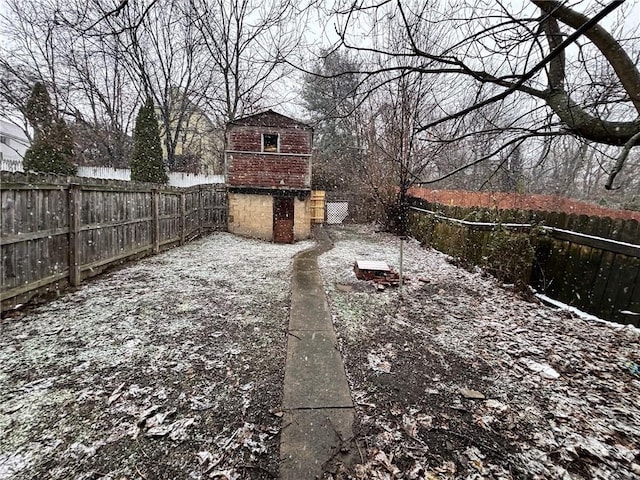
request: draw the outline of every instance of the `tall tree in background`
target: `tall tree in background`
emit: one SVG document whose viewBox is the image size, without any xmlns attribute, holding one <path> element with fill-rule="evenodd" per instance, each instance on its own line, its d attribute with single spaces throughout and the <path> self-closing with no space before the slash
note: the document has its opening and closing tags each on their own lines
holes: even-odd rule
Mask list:
<svg viewBox="0 0 640 480">
<path fill-rule="evenodd" d="M 274 84 L 285 79 L 292 69 L 285 61 L 300 46 L 303 29 L 296 24 L 306 17 L 304 12 L 296 9 L 296 2 L 275 0 L 190 0 L 192 20 L 201 33 L 209 62 L 208 67 L 212 73 L 212 87 L 206 93 L 205 103 L 220 125 L 249 114 L 279 105 L 283 100 L 283 95 L 274 95 Z"/>
<path fill-rule="evenodd" d="M 59 111 L 58 79 L 56 66 L 58 38 L 57 29 L 46 7 L 40 1 L 26 2 L 15 0 L 6 0 L 0 10 L 0 33 L 11 41 L 0 41 L 0 104 L 6 112 L 3 116 L 11 116 L 14 123 L 22 128 L 27 138 L 33 141 L 32 132 L 29 127 L 29 121 L 26 110 L 34 84 L 39 82 L 48 85 L 49 102 L 54 105 L 54 110 Z"/>
<path fill-rule="evenodd" d="M 20 116 L 24 114 L 30 89 L 36 81 L 47 85 L 55 110 L 65 117 L 74 136 L 75 161 L 80 164 L 126 167 L 130 146 L 130 132 L 135 116 L 135 106 L 138 101 L 138 93 L 132 87 L 119 43 L 111 36 L 85 31 L 69 21 L 81 12 L 88 16 L 91 10 L 85 2 L 68 1 L 62 4 L 38 0 L 6 0 L 0 16 L 0 34 L 9 41 L 0 41 L 0 104 L 17 125 L 23 126 Z M 25 136 L 31 138 L 29 127 L 24 125 Z"/>
<path fill-rule="evenodd" d="M 200 106 L 206 91 L 214 85 L 209 61 L 204 55 L 202 35 L 192 20 L 194 7 L 191 3 L 174 0 L 154 0 L 150 5 L 139 2 L 127 4 L 118 15 L 108 17 L 102 24 L 111 31 L 119 44 L 119 48 L 125 56 L 130 76 L 141 80 L 140 96 L 153 98 L 160 123 L 160 134 L 168 165 L 175 165 L 176 149 L 186 127 L 194 105 Z"/>
<path fill-rule="evenodd" d="M 130 131 L 135 119 L 135 107 L 139 100 L 139 94 L 129 80 L 122 46 L 111 37 L 85 37 L 76 35 L 73 41 L 74 47 L 63 53 L 63 62 L 69 78 L 69 97 L 73 103 L 69 106 L 68 116 L 72 117 L 74 123 L 69 125 L 74 134 L 76 149 L 76 160 L 83 165 L 101 165 L 119 168 L 126 168 L 131 147 Z"/>
<path fill-rule="evenodd" d="M 329 190 L 345 189 L 353 192 L 360 183 L 364 159 L 363 128 L 358 107 L 361 101 L 358 92 L 360 77 L 358 73 L 360 66 L 354 58 L 340 51 L 322 51 L 313 69 L 305 74 L 302 92 L 303 104 L 309 115 L 315 130 L 314 150 L 314 187 Z"/>
<path fill-rule="evenodd" d="M 375 204 L 375 215 L 391 229 L 402 232 L 403 225 L 405 198 L 410 187 L 423 178 L 425 170 L 433 164 L 432 159 L 438 148 L 429 145 L 418 133 L 418 127 L 430 117 L 433 105 L 431 101 L 432 79 L 418 72 L 396 68 L 399 61 L 386 58 L 375 52 L 364 53 L 356 59 L 348 50 L 325 51 L 313 70 L 305 73 L 302 97 L 318 133 L 316 161 L 313 180 L 321 187 L 357 192 L 360 198 L 365 198 L 370 210 Z M 404 40 L 395 34 L 399 29 L 397 17 L 390 16 L 378 20 L 376 28 L 387 33 L 389 41 L 400 43 Z M 434 42 L 439 32 L 431 31 L 424 35 Z M 317 181 L 318 171 L 322 176 Z"/>
<path fill-rule="evenodd" d="M 136 181 L 156 183 L 168 183 L 168 178 L 163 161 L 160 140 L 159 126 L 155 114 L 153 100 L 150 97 L 140 109 L 136 119 L 133 148 L 130 165 L 131 173 L 131 180 Z"/>
<path fill-rule="evenodd" d="M 76 173 L 76 166 L 72 163 L 73 155 L 73 141 L 71 133 L 63 119 L 59 118 L 53 108 L 46 87 L 40 83 L 35 83 L 25 111 L 26 116 L 34 131 L 34 142 L 24 155 L 23 164 L 26 171 L 72 175 Z"/>
</svg>

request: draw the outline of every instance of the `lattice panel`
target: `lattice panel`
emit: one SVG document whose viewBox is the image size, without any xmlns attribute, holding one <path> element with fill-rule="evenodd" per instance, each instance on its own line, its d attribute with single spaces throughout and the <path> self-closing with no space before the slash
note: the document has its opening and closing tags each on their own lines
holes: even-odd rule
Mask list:
<svg viewBox="0 0 640 480">
<path fill-rule="evenodd" d="M 326 202 L 327 214 L 327 224 L 341 224 L 345 219 L 348 215 L 349 210 L 348 206 L 348 202 Z"/>
</svg>

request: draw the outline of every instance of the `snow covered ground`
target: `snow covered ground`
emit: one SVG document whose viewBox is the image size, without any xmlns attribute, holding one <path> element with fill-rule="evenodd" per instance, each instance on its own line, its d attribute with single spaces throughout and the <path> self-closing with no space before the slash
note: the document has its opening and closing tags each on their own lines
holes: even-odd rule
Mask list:
<svg viewBox="0 0 640 480">
<path fill-rule="evenodd" d="M 97 278 L 71 293 L 18 317 L 2 319 L 0 338 L 0 479 L 134 479 L 265 478 L 277 476 L 280 418 L 275 414 L 280 404 L 284 366 L 292 258 L 295 253 L 313 245 L 311 241 L 290 245 L 276 245 L 220 233 L 141 261 Z"/>
<path fill-rule="evenodd" d="M 313 244 L 276 245 L 220 233 L 103 275 L 51 303 L 2 319 L 0 337 L 0 479 L 52 478 L 57 479 L 277 479 L 280 414 L 292 256 Z M 399 239 L 364 226 L 331 227 L 335 248 L 318 258 L 357 410 L 358 465 L 336 470 L 326 477 L 367 479 L 470 478 L 640 479 L 640 373 L 640 336 L 637 329 L 594 322 L 523 300 L 480 272 L 468 272 L 449 263 L 446 256 L 410 241 L 405 243 L 405 272 L 411 279 L 406 287 L 378 292 L 371 283 L 357 280 L 352 270 L 355 259 L 383 260 L 398 268 Z"/>
<path fill-rule="evenodd" d="M 457 478 L 640 479 L 640 377 L 636 369 L 640 361 L 640 331 L 634 328 L 589 321 L 524 300 L 504 288 L 491 277 L 455 267 L 439 252 L 424 249 L 413 240 L 404 243 L 404 270 L 411 280 L 404 288 L 376 292 L 374 286 L 356 279 L 351 267 L 356 259 L 383 260 L 398 269 L 399 239 L 373 231 L 368 227 L 343 227 L 330 230 L 336 246 L 320 257 L 319 261 L 358 413 L 355 433 L 363 447 L 361 464 L 347 473 L 337 471 L 336 478 Z"/>
</svg>

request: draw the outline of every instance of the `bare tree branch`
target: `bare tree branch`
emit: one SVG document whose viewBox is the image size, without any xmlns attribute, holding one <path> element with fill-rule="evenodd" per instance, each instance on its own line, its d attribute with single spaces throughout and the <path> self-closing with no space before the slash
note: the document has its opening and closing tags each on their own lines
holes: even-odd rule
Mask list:
<svg viewBox="0 0 640 480">
<path fill-rule="evenodd" d="M 632 147 L 636 145 L 640 142 L 640 131 L 632 137 L 620 152 L 615 165 L 613 169 L 610 173 L 606 182 L 605 187 L 608 191 L 613 189 L 613 183 L 616 177 L 621 171 L 628 156 L 630 152 Z"/>
<path fill-rule="evenodd" d="M 420 127 L 419 131 L 424 131 L 440 124 L 463 116 L 488 105 L 504 99 L 518 90 L 540 70 L 548 64 L 555 58 L 563 54 L 564 50 L 586 31 L 615 9 L 620 6 L 621 1 L 614 1 L 607 6 L 592 18 L 561 42 L 547 55 L 526 73 L 521 76 L 519 80 L 504 91 L 490 98 L 452 114 Z M 560 108 L 560 100 L 553 103 Z M 562 100 L 568 101 L 568 98 L 562 98 Z M 621 125 L 615 125 L 615 127 L 621 127 Z M 551 98 L 556 98 L 556 95 Z"/>
<path fill-rule="evenodd" d="M 426 181 L 416 182 L 417 185 L 426 185 L 439 182 L 453 176 L 473 166 L 484 162 L 512 145 L 520 146 L 525 140 L 536 137 L 552 137 L 556 136 L 567 135 L 567 132 L 557 131 L 552 132 L 536 132 L 519 136 L 502 144 L 496 149 L 485 155 L 446 174 L 434 179 Z"/>
</svg>

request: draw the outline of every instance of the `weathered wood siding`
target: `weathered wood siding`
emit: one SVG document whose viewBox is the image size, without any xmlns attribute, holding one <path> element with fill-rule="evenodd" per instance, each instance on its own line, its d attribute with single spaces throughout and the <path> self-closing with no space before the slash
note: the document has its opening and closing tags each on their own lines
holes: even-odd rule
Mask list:
<svg viewBox="0 0 640 480">
<path fill-rule="evenodd" d="M 228 182 L 230 186 L 237 187 L 272 189 L 310 189 L 311 179 L 310 157 L 284 156 L 273 153 L 227 153 Z"/>
<path fill-rule="evenodd" d="M 311 157 L 313 137 L 313 129 L 306 125 L 274 112 L 269 111 L 232 122 L 227 126 L 226 137 L 226 163 L 227 181 L 230 187 L 276 190 L 311 190 Z M 263 134 L 278 135 L 278 151 L 263 151 Z"/>
<path fill-rule="evenodd" d="M 3 172 L 1 178 L 2 219 L 0 226 L 0 238 L 2 269 L 0 293 L 3 311 L 27 300 L 35 295 L 62 289 L 66 284 L 77 285 L 84 279 L 99 273 L 107 267 L 131 257 L 147 255 L 186 242 L 206 233 L 227 228 L 227 201 L 226 188 L 221 185 L 208 185 L 182 189 L 125 182 L 92 180 L 51 176 L 15 174 Z"/>
</svg>

